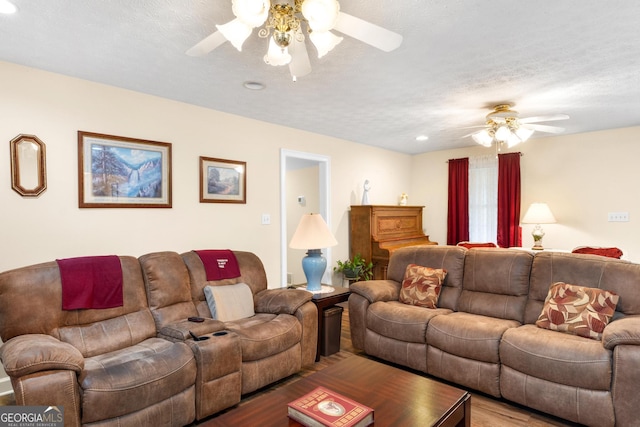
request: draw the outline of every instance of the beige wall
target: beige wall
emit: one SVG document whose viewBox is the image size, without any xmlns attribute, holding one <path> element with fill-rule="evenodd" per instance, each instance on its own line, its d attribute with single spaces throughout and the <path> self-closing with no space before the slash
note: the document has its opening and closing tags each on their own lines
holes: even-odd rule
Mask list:
<svg viewBox="0 0 640 427">
<path fill-rule="evenodd" d="M 573 135 L 559 136 L 533 139 L 518 147 L 524 155 L 521 160 L 522 196 L 522 216 L 531 202 L 547 202 L 556 218 L 557 224 L 543 225 L 546 234 L 543 240 L 544 246 L 549 248 L 568 249 L 583 245 L 616 246 L 624 250 L 624 258 L 640 263 L 640 242 L 637 237 L 640 233 L 640 166 L 640 127 L 629 128 Z M 424 223 L 427 234 L 442 244 L 446 243 L 447 181 L 448 159 L 484 154 L 490 149 L 474 147 L 470 148 L 427 153 L 413 157 L 410 202 L 426 205 Z M 621 211 L 629 212 L 630 222 L 607 222 L 607 213 Z M 523 225 L 523 246 L 528 247 L 533 246 L 532 225 Z"/>
<path fill-rule="evenodd" d="M 6 63 L 0 63 L 0 118 L 0 139 L 5 141 L 5 149 L 0 151 L 0 239 L 1 244 L 0 271 L 59 258 L 92 255 L 117 254 L 138 256 L 149 252 L 165 250 L 182 251 L 201 248 L 229 248 L 254 252 L 263 260 L 271 287 L 280 287 L 280 148 L 324 155 L 331 158 L 331 204 L 332 228 L 340 245 L 333 249 L 333 260 L 348 257 L 348 212 L 350 203 L 360 202 L 362 184 L 366 178 L 372 181 L 372 200 L 378 203 L 396 203 L 397 195 L 409 187 L 411 158 L 407 155 L 227 114 L 186 104 Z M 96 132 L 173 143 L 173 209 L 79 209 L 77 189 L 77 130 Z M 46 144 L 48 189 L 36 199 L 23 198 L 10 189 L 9 141 L 20 133 L 35 134 Z M 247 161 L 247 204 L 221 204 L 199 203 L 198 186 L 199 156 Z M 263 212 L 271 215 L 271 225 L 260 225 Z"/>
</svg>

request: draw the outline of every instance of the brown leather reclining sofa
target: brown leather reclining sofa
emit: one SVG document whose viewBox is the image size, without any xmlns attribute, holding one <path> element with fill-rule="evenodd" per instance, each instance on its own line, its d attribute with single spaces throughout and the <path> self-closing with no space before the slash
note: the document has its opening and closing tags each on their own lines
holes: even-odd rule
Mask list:
<svg viewBox="0 0 640 427">
<path fill-rule="evenodd" d="M 11 380 L 17 404 L 64 407 L 65 426 L 96 425 L 161 425 L 182 426 L 237 404 L 242 395 L 295 373 L 303 366 L 314 363 L 317 338 L 317 313 L 308 291 L 268 289 L 264 266 L 253 253 L 235 251 L 241 277 L 207 282 L 202 261 L 195 253 L 157 252 L 136 258 L 121 255 L 123 306 L 105 309 L 62 310 L 61 281 L 58 264 L 54 261 L 0 273 L 0 336 L 4 343 L 0 349 L 0 359 Z M 221 286 L 243 282 L 249 285 L 254 299 L 255 316 L 230 322 L 212 320 L 203 290 L 205 286 Z M 190 322 L 189 317 L 205 317 L 203 322 Z M 190 333 L 205 339 L 196 341 Z"/>
<path fill-rule="evenodd" d="M 591 426 L 640 426 L 640 265 L 607 257 L 548 252 L 534 254 L 516 249 L 467 249 L 450 246 L 417 246 L 396 250 L 390 258 L 386 280 L 359 282 L 351 286 L 349 312 L 353 345 L 369 354 L 497 397 L 502 398 L 575 422 Z M 551 285 L 557 282 L 610 291 L 620 296 L 615 313 L 599 340 L 536 326 Z M 445 269 L 447 274 L 435 309 L 401 303 L 399 297 L 406 268 L 410 264 Z"/>
</svg>

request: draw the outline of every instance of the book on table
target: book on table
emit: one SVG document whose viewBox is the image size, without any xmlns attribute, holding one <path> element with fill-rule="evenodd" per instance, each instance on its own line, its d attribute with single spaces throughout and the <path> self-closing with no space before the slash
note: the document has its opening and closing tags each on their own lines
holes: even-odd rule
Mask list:
<svg viewBox="0 0 640 427">
<path fill-rule="evenodd" d="M 374 410 L 351 399 L 335 392 L 329 390 L 323 387 L 317 387 L 316 389 L 293 401 L 288 404 L 288 416 L 306 426 L 311 427 L 364 427 L 370 425 L 374 420 Z"/>
</svg>

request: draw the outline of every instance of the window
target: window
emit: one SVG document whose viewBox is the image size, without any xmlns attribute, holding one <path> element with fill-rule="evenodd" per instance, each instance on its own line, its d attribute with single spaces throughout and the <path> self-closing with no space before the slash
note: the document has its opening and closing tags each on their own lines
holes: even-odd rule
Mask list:
<svg viewBox="0 0 640 427">
<path fill-rule="evenodd" d="M 476 242 L 497 242 L 498 176 L 498 160 L 495 154 L 489 155 L 469 157 L 469 241 Z"/>
</svg>

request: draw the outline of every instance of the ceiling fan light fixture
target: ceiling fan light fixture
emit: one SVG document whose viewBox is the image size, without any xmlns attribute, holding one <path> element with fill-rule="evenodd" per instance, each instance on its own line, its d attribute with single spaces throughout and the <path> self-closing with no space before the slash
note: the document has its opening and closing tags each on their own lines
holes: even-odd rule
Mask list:
<svg viewBox="0 0 640 427">
<path fill-rule="evenodd" d="M 339 1 L 333 0 L 231 0 L 234 20 L 223 25 L 216 25 L 217 31 L 199 42 L 185 52 L 191 56 L 199 56 L 209 53 L 229 40 L 238 51 L 242 51 L 243 42 L 251 35 L 253 28 L 258 28 L 257 34 L 260 38 L 273 40 L 282 50 L 273 50 L 269 41 L 267 52 L 263 57 L 266 63 L 272 65 L 290 64 L 289 68 L 293 80 L 312 71 L 305 40 L 310 39 L 318 51 L 318 57 L 324 56 L 344 39 L 330 32 L 335 30 L 384 51 L 389 52 L 399 47 L 402 41 L 401 35 L 369 22 L 341 12 Z"/>
<path fill-rule="evenodd" d="M 329 31 L 323 32 L 316 31 L 312 31 L 309 35 L 309 37 L 316 48 L 318 52 L 318 58 L 321 58 L 329 52 L 343 40 L 343 37 L 339 37 Z"/>
<path fill-rule="evenodd" d="M 340 9 L 338 1 L 334 0 L 303 0 L 301 7 L 301 11 L 304 17 L 308 22 L 310 28 L 314 31 L 326 32 L 334 28 Z"/>
<path fill-rule="evenodd" d="M 264 62 L 269 65 L 276 66 L 286 65 L 291 62 L 292 58 L 288 51 L 287 47 L 280 47 L 272 36 L 269 40 L 269 46 L 267 54 L 264 57 Z"/>
<path fill-rule="evenodd" d="M 237 18 L 223 25 L 216 25 L 216 27 L 223 35 L 238 51 L 242 51 L 242 46 L 244 42 L 250 35 L 253 29 L 239 19 Z"/>
</svg>

